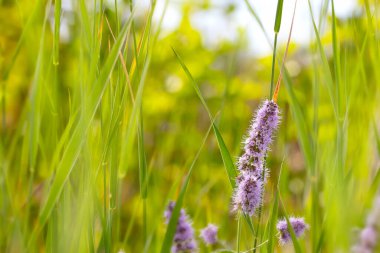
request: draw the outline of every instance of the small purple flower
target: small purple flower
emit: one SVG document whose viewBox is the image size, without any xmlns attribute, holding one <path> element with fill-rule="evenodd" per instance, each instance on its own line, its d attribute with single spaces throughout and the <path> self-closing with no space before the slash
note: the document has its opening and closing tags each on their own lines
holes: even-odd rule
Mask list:
<svg viewBox="0 0 380 253">
<path fill-rule="evenodd" d="M 246 140 L 244 142 L 244 152 L 239 159 L 237 164 L 240 173 L 236 180 L 237 184 L 233 199 L 233 211 L 237 211 L 240 207 L 244 213 L 252 216 L 258 208 L 260 206 L 263 192 L 263 187 L 267 177 L 264 165 L 264 160 L 267 152 L 272 141 L 273 134 L 277 128 L 279 123 L 279 109 L 277 104 L 274 101 L 266 100 L 258 110 L 255 117 L 250 126 Z"/>
<path fill-rule="evenodd" d="M 186 214 L 185 210 L 181 209 L 173 242 L 174 242 L 171 250 L 175 253 L 188 253 L 197 251 L 197 246 L 196 242 L 194 238 L 194 231 L 191 224 L 190 220 Z M 165 211 L 164 216 L 167 224 L 169 223 L 175 204 L 172 200 Z"/>
<path fill-rule="evenodd" d="M 277 222 L 277 230 L 279 231 L 280 235 L 279 239 L 281 244 L 285 244 L 291 241 L 291 237 L 290 232 L 288 229 L 288 227 L 286 219 L 283 219 Z M 305 222 L 303 218 L 299 218 L 291 217 L 289 219 L 290 224 L 292 227 L 297 238 L 300 237 L 309 226 Z"/>
<path fill-rule="evenodd" d="M 260 206 L 261 202 L 263 186 L 263 183 L 261 179 L 256 177 L 252 172 L 244 172 L 239 175 L 237 179 L 238 183 L 233 200 L 233 211 L 237 211 L 240 207 L 245 214 L 247 214 L 251 216 L 255 214 L 256 209 Z"/>
<path fill-rule="evenodd" d="M 207 245 L 211 245 L 217 243 L 217 235 L 218 227 L 212 224 L 209 224 L 208 226 L 201 230 L 200 235 L 200 236 Z"/>
</svg>

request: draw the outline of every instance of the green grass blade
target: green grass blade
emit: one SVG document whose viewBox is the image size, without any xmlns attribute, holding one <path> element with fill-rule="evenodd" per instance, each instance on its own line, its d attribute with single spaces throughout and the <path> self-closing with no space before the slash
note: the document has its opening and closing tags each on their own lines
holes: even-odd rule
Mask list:
<svg viewBox="0 0 380 253">
<path fill-rule="evenodd" d="M 258 15 L 252 6 L 249 2 L 248 0 L 244 0 L 245 3 L 248 9 L 248 10 L 255 20 L 259 26 L 265 37 L 269 45 L 271 46 L 271 41 L 265 29 L 263 24 Z"/>
<path fill-rule="evenodd" d="M 218 129 L 215 124 L 213 124 L 213 128 L 215 136 L 216 136 L 219 147 L 223 162 L 225 166 L 228 177 L 232 188 L 235 188 L 235 179 L 237 175 L 237 171 L 236 170 L 230 154 L 220 133 Z"/>
<path fill-rule="evenodd" d="M 322 68 L 326 78 L 326 83 L 327 89 L 330 97 L 331 103 L 333 104 L 334 112 L 337 119 L 338 117 L 336 105 L 336 102 L 334 98 L 334 92 L 333 90 L 334 84 L 332 76 L 328 62 L 327 57 L 324 51 L 320 36 L 315 22 L 310 0 L 308 0 L 309 9 L 312 21 L 314 31 L 316 38 L 317 46 L 322 62 Z"/>
<path fill-rule="evenodd" d="M 53 63 L 54 65 L 58 65 L 59 63 L 59 54 L 60 34 L 60 30 L 61 10 L 61 0 L 57 0 L 55 1 L 54 18 L 54 25 L 55 23 L 54 29 L 53 48 Z"/>
<path fill-rule="evenodd" d="M 236 249 L 237 253 L 241 252 L 240 251 L 240 247 L 241 233 L 241 215 L 239 212 L 238 216 L 237 227 L 237 236 Z"/>
<path fill-rule="evenodd" d="M 301 246 L 300 246 L 295 234 L 294 230 L 289 220 L 288 216 L 285 211 L 284 213 L 285 217 L 285 218 L 287 222 L 288 230 L 290 233 L 293 244 L 294 249 L 296 253 L 302 253 L 302 251 Z"/>
<path fill-rule="evenodd" d="M 277 4 L 276 15 L 274 28 L 274 32 L 277 33 L 280 31 L 282 16 L 283 4 L 283 0 L 278 0 Z"/>
<path fill-rule="evenodd" d="M 215 136 L 216 136 L 221 154 L 225 167 L 232 188 L 235 188 L 235 179 L 237 175 L 237 171 L 236 170 L 230 154 L 227 148 L 218 128 L 215 124 L 213 124 L 213 128 Z M 203 97 L 196 82 L 185 64 L 173 47 L 172 49 L 182 68 L 191 82 L 191 83 L 203 105 L 207 112 L 211 121 L 213 118 L 209 109 L 206 102 Z"/>
<path fill-rule="evenodd" d="M 140 193 L 142 198 L 145 199 L 147 196 L 147 184 L 146 180 L 147 176 L 147 169 L 146 156 L 144 146 L 144 131 L 142 113 L 142 107 L 140 110 L 139 124 L 138 127 L 138 148 L 139 168 Z"/>
<path fill-rule="evenodd" d="M 269 223 L 268 233 L 268 237 L 267 252 L 270 253 L 274 252 L 275 227 L 277 222 L 278 210 L 278 195 L 276 191 L 274 198 L 274 202 L 270 218 Z"/>
<path fill-rule="evenodd" d="M 303 114 L 300 104 L 296 96 L 294 91 L 292 82 L 288 72 L 284 68 L 284 82 L 288 95 L 288 99 L 293 117 L 296 125 L 298 135 L 301 145 L 308 167 L 311 168 L 314 164 L 312 139 L 310 135 L 309 136 L 310 131 L 307 123 L 306 118 Z"/>
<path fill-rule="evenodd" d="M 331 1 L 332 9 L 332 28 L 333 48 L 333 56 L 335 73 L 336 99 L 336 106 L 339 119 L 340 117 L 340 110 L 341 104 L 340 106 L 341 101 L 340 90 L 340 84 L 341 68 L 340 59 L 339 42 L 337 37 L 336 24 L 336 18 L 335 13 L 334 0 Z"/>
<path fill-rule="evenodd" d="M 376 143 L 376 146 L 378 155 L 380 155 L 380 138 L 377 128 L 376 123 L 372 124 L 374 125 L 374 131 Z"/>
</svg>

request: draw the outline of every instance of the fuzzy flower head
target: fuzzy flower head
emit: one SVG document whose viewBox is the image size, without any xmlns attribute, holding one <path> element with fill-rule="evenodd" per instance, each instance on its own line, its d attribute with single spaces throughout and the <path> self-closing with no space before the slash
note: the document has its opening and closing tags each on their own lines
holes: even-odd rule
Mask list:
<svg viewBox="0 0 380 253">
<path fill-rule="evenodd" d="M 184 209 L 181 209 L 180 214 L 177 225 L 176 232 L 174 237 L 172 249 L 171 249 L 173 253 L 189 253 L 197 251 L 197 246 L 196 242 L 194 238 L 194 230 L 188 217 Z M 167 224 L 169 223 L 175 204 L 174 202 L 170 202 L 164 214 L 165 219 Z"/>
<path fill-rule="evenodd" d="M 250 216 L 254 215 L 256 211 L 259 207 L 261 203 L 262 194 L 263 188 L 263 183 L 261 179 L 251 172 L 244 172 L 238 176 L 237 183 L 238 181 L 237 189 L 235 190 L 235 194 L 233 198 L 233 211 L 235 212 L 240 209 L 246 214 Z"/>
<path fill-rule="evenodd" d="M 291 235 L 289 229 L 288 231 L 288 227 L 286 219 L 283 219 L 277 222 L 277 230 L 279 231 L 280 235 L 279 240 L 282 245 L 287 243 L 291 241 Z M 309 226 L 305 222 L 303 218 L 299 218 L 291 217 L 289 219 L 290 224 L 292 227 L 297 238 L 301 236 Z"/>
<path fill-rule="evenodd" d="M 272 141 L 272 137 L 278 126 L 279 122 L 279 110 L 278 106 L 274 101 L 266 100 L 261 106 L 256 113 L 256 115 L 250 126 L 247 137 L 244 142 L 244 151 L 242 155 L 239 159 L 237 165 L 240 173 L 236 180 L 237 184 L 233 199 L 233 211 L 235 212 L 240 209 L 246 214 L 252 216 L 260 205 L 263 193 L 263 189 L 267 176 L 267 171 L 264 165 L 264 159 Z"/>
<path fill-rule="evenodd" d="M 212 224 L 209 224 L 208 226 L 201 230 L 200 235 L 200 236 L 207 245 L 211 245 L 217 243 L 217 235 L 218 227 Z"/>
</svg>

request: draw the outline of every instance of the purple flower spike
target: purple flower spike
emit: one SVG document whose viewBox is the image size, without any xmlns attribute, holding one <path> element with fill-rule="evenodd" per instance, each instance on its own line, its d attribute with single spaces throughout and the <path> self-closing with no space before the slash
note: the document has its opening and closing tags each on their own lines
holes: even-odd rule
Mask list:
<svg viewBox="0 0 380 253">
<path fill-rule="evenodd" d="M 208 226 L 201 230 L 200 235 L 200 236 L 207 245 L 211 245 L 217 243 L 217 235 L 218 227 L 212 224 L 209 224 Z"/>
<path fill-rule="evenodd" d="M 196 242 L 194 238 L 194 231 L 192 227 L 191 223 L 184 209 L 181 209 L 180 214 L 177 225 L 176 232 L 174 237 L 173 244 L 171 251 L 175 253 L 189 253 L 197 251 L 197 246 Z M 167 224 L 169 223 L 175 204 L 172 200 L 165 211 L 164 216 Z"/>
<path fill-rule="evenodd" d="M 244 142 L 244 153 L 240 158 L 238 162 L 238 167 L 240 171 L 250 171 L 255 173 L 258 177 L 262 177 L 263 167 L 263 161 L 266 154 L 272 141 L 273 134 L 277 128 L 279 123 L 279 112 L 278 105 L 274 102 L 269 100 L 265 100 L 263 104 L 258 110 L 254 119 L 251 124 L 250 128 L 248 132 L 248 136 Z"/>
<path fill-rule="evenodd" d="M 233 199 L 233 211 L 237 211 L 240 207 L 245 214 L 252 216 L 258 208 L 260 206 L 263 193 L 263 188 L 267 177 L 264 165 L 264 160 L 267 152 L 272 141 L 273 134 L 277 128 L 279 123 L 279 109 L 277 104 L 272 101 L 266 100 L 258 110 L 254 119 L 251 124 L 246 140 L 244 142 L 244 152 L 237 163 L 240 174 L 237 178 L 237 187 L 236 187 Z"/>
<path fill-rule="evenodd" d="M 291 241 L 291 236 L 288 227 L 286 219 L 281 219 L 277 224 L 277 229 L 280 233 L 280 239 L 279 237 L 280 242 L 282 245 L 287 243 Z M 303 218 L 299 218 L 291 217 L 289 219 L 290 224 L 292 227 L 297 238 L 300 237 L 309 226 L 305 222 Z"/>
</svg>

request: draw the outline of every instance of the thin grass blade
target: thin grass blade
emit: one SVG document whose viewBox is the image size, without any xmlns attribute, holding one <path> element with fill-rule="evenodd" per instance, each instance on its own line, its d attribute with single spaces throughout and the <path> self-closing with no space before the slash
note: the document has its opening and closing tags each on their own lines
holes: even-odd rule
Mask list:
<svg viewBox="0 0 380 253">
<path fill-rule="evenodd" d="M 192 173 L 196 162 L 206 141 L 211 130 L 212 126 L 215 122 L 213 120 L 204 138 L 198 151 L 195 156 L 187 174 L 184 182 L 182 186 L 174 207 L 165 235 L 161 249 L 161 253 L 168 253 L 170 252 L 170 248 L 172 244 L 176 230 L 179 217 L 183 202 Z"/>
</svg>

